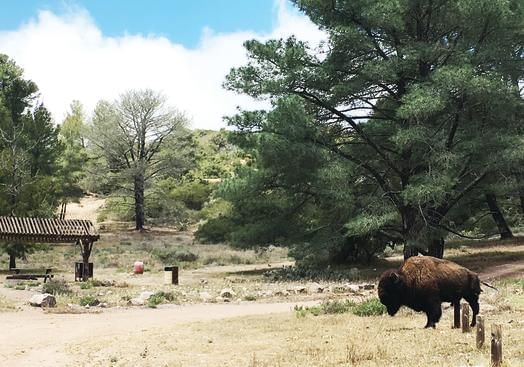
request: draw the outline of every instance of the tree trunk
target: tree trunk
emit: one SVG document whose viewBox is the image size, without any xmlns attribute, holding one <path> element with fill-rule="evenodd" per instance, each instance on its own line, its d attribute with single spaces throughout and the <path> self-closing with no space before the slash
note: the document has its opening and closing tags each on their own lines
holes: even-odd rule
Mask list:
<svg viewBox="0 0 524 367">
<path fill-rule="evenodd" d="M 66 200 L 65 202 L 64 200 L 61 205 L 60 214 L 60 219 L 65 219 L 67 204 Z"/>
<path fill-rule="evenodd" d="M 83 263 L 82 281 L 88 281 L 90 273 L 89 270 L 89 259 L 91 252 L 93 244 L 92 242 L 84 242 L 80 240 L 79 245 L 80 245 Z"/>
<path fill-rule="evenodd" d="M 498 205 L 495 194 L 491 193 L 488 193 L 485 195 L 486 201 L 492 216 L 498 228 L 500 234 L 500 238 L 503 239 L 513 238 L 513 235 Z"/>
<path fill-rule="evenodd" d="M 519 197 L 520 202 L 520 206 L 521 214 L 524 214 L 524 186 L 522 183 L 522 174 L 515 174 L 515 178 L 517 182 Z"/>
<path fill-rule="evenodd" d="M 444 244 L 445 242 L 443 237 L 436 239 L 432 239 L 430 244 L 428 247 L 427 255 L 442 259 L 443 258 L 444 250 Z"/>
<path fill-rule="evenodd" d="M 145 221 L 144 208 L 144 177 L 142 174 L 138 174 L 135 178 L 134 184 L 135 206 L 135 216 L 136 230 L 143 230 L 144 225 Z"/>
<path fill-rule="evenodd" d="M 417 256 L 419 252 L 419 248 L 418 247 L 410 246 L 406 243 L 404 246 L 403 254 L 404 256 L 404 260 L 408 259 L 410 257 Z"/>
<path fill-rule="evenodd" d="M 16 256 L 13 254 L 9 254 L 9 269 L 15 269 L 16 267 Z"/>
<path fill-rule="evenodd" d="M 522 190 L 519 190 L 519 195 L 521 211 L 521 214 L 524 214 L 524 189 L 520 189 Z"/>
</svg>

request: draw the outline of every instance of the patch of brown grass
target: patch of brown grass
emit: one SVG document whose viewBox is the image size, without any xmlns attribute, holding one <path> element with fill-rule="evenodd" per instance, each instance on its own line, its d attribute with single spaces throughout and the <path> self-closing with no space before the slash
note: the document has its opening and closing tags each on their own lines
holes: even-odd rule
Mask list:
<svg viewBox="0 0 524 367">
<path fill-rule="evenodd" d="M 144 365 L 173 366 L 278 366 L 282 367 L 317 366 L 489 366 L 489 339 L 483 348 L 478 350 L 475 345 L 475 332 L 464 334 L 458 329 L 451 329 L 453 313 L 450 307 L 444 311 L 444 315 L 436 329 L 422 329 L 426 319 L 422 313 L 402 312 L 395 317 L 384 316 L 362 317 L 346 314 L 297 317 L 292 313 L 229 319 L 211 322 L 201 322 L 164 328 L 135 335 L 88 342 L 72 349 L 73 354 L 88 355 L 94 366 L 107 366 L 113 360 L 113 366 L 126 366 L 138 360 Z M 492 322 L 503 324 L 504 355 L 506 366 L 522 366 L 524 362 L 524 351 L 521 344 L 524 339 L 524 310 L 514 307 L 505 311 L 497 310 L 485 314 L 487 339 Z M 138 353 L 145 349 L 149 352 L 145 355 Z"/>
<path fill-rule="evenodd" d="M 0 312 L 7 312 L 14 311 L 16 310 L 16 306 L 15 303 L 5 297 L 6 296 L 0 295 Z"/>
</svg>

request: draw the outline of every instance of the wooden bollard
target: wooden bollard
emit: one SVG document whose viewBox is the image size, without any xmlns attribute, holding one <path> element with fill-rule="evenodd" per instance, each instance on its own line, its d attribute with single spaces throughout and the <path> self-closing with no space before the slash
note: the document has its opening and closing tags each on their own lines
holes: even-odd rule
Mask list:
<svg viewBox="0 0 524 367">
<path fill-rule="evenodd" d="M 453 304 L 454 310 L 454 319 L 453 328 L 457 328 L 457 329 L 461 327 L 460 305 L 460 302 L 458 302 Z"/>
<path fill-rule="evenodd" d="M 471 331 L 470 327 L 469 318 L 469 305 L 465 303 L 463 303 L 462 306 L 462 332 L 464 333 L 469 332 Z"/>
<path fill-rule="evenodd" d="M 485 340 L 485 336 L 484 319 L 481 315 L 477 315 L 477 319 L 476 340 L 476 345 L 478 349 L 482 348 L 484 344 Z"/>
<path fill-rule="evenodd" d="M 491 367 L 500 367 L 502 364 L 502 326 L 499 324 L 492 324 L 491 329 Z"/>
</svg>

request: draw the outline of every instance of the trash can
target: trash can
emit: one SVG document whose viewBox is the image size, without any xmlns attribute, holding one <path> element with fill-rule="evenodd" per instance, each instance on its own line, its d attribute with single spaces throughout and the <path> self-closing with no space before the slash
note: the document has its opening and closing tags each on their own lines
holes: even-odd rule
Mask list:
<svg viewBox="0 0 524 367">
<path fill-rule="evenodd" d="M 83 262 L 75 262 L 75 281 L 79 281 L 83 280 L 84 264 Z M 88 278 L 93 278 L 93 263 L 89 261 L 88 266 Z"/>
<path fill-rule="evenodd" d="M 164 283 L 167 284 L 173 284 L 178 285 L 179 282 L 178 277 L 178 266 L 166 266 L 164 269 Z"/>
<path fill-rule="evenodd" d="M 144 270 L 144 263 L 141 261 L 136 261 L 133 266 L 133 273 L 136 274 L 143 274 Z"/>
</svg>

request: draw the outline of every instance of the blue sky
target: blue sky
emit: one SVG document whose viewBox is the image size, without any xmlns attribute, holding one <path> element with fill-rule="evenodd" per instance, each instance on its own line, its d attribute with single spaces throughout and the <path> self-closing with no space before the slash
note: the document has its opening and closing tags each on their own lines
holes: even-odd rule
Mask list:
<svg viewBox="0 0 524 367">
<path fill-rule="evenodd" d="M 133 0 L 79 0 L 75 1 L 53 0 L 23 0 L 3 2 L 0 14 L 0 29 L 6 29 L 15 28 L 29 19 L 36 17 L 39 10 L 49 10 L 58 15 L 67 13 L 76 8 L 82 8 L 88 11 L 95 23 L 106 36 L 118 36 L 126 34 L 151 34 L 164 36 L 175 42 L 179 42 L 187 47 L 196 47 L 201 37 L 201 31 L 203 27 L 208 27 L 217 32 L 233 32 L 245 30 L 250 30 L 260 33 L 269 32 L 274 24 L 275 5 L 273 0 L 151 0 L 147 1 Z"/>
<path fill-rule="evenodd" d="M 192 128 L 218 129 L 226 126 L 222 117 L 236 113 L 236 108 L 251 109 L 261 107 L 259 102 L 223 89 L 222 84 L 230 69 L 248 62 L 243 44 L 246 40 L 255 39 L 263 42 L 271 39 L 286 38 L 292 35 L 314 46 L 326 36 L 305 16 L 297 11 L 288 0 L 31 0 L 7 0 L 2 2 L 0 17 L 0 52 L 9 55 L 25 72 L 24 76 L 37 84 L 40 91 L 40 100 L 51 112 L 56 123 L 60 123 L 66 116 L 72 101 L 77 100 L 83 104 L 88 117 L 99 100 L 113 101 L 126 90 L 149 88 L 164 94 L 169 104 L 188 115 Z"/>
</svg>

